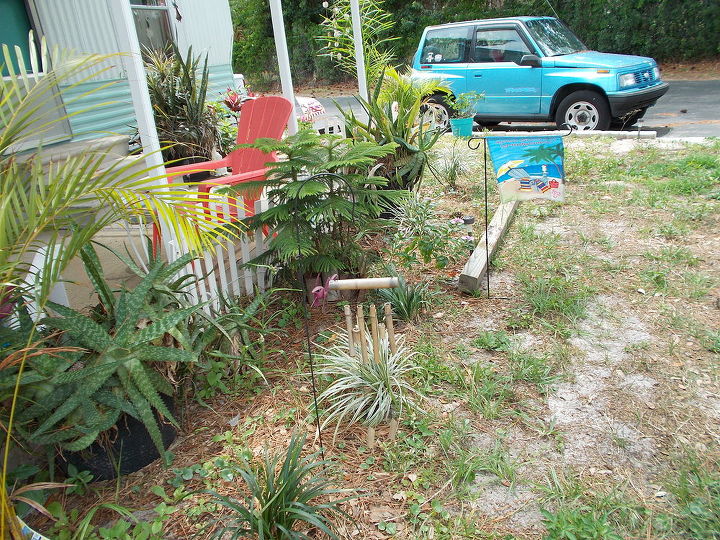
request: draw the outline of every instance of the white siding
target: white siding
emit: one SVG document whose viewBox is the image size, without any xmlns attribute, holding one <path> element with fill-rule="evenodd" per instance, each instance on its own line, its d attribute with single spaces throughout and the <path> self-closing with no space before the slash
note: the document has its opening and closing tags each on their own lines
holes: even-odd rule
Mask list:
<svg viewBox="0 0 720 540">
<path fill-rule="evenodd" d="M 188 47 L 192 44 L 194 56 L 203 56 L 208 53 L 208 66 L 231 65 L 233 30 L 228 0 L 176 0 L 179 12 L 182 17 L 182 21 L 177 21 L 175 9 L 171 7 L 170 12 L 170 17 L 176 33 L 176 38 L 179 49 L 185 54 Z"/>
<path fill-rule="evenodd" d="M 101 0 L 36 0 L 35 3 L 42 30 L 50 46 L 58 46 L 64 49 L 69 49 L 81 54 L 110 54 L 119 52 L 112 21 L 106 2 Z M 109 68 L 96 78 L 102 80 L 111 80 L 125 77 L 119 58 L 115 57 L 103 62 L 101 68 Z M 79 80 L 83 77 L 79 76 L 75 80 Z"/>
</svg>

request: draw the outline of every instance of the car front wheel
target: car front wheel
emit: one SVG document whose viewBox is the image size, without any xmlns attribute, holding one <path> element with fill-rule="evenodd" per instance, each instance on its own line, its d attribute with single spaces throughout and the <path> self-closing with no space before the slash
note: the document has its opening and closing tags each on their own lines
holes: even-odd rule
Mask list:
<svg viewBox="0 0 720 540">
<path fill-rule="evenodd" d="M 607 130 L 610 124 L 610 112 L 608 103 L 603 96 L 596 92 L 587 90 L 580 90 L 572 93 L 562 100 L 559 105 L 555 117 L 555 122 L 560 127 L 566 125 L 578 131 L 597 130 Z"/>
<path fill-rule="evenodd" d="M 444 96 L 438 95 L 432 95 L 421 108 L 422 122 L 429 124 L 431 129 L 438 129 L 444 133 L 450 129 L 450 109 Z"/>
</svg>

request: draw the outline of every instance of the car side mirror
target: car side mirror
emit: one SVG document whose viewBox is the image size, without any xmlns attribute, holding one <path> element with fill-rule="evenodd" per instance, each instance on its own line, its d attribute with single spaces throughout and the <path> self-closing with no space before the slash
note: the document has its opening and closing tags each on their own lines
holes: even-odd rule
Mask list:
<svg viewBox="0 0 720 540">
<path fill-rule="evenodd" d="M 519 63 L 520 66 L 541 67 L 541 59 L 537 55 L 531 54 L 523 55 Z"/>
</svg>

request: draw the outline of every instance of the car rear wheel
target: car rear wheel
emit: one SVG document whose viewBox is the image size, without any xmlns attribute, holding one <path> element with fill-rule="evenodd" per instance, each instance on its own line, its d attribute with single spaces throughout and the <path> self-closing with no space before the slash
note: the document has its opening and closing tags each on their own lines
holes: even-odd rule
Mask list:
<svg viewBox="0 0 720 540">
<path fill-rule="evenodd" d="M 430 129 L 438 129 L 442 132 L 447 132 L 450 128 L 450 109 L 445 97 L 441 95 L 432 95 L 421 108 L 421 119 L 423 123 L 430 124 Z"/>
<path fill-rule="evenodd" d="M 583 90 L 574 92 L 563 99 L 559 105 L 555 117 L 556 124 L 560 127 L 567 125 L 578 131 L 595 130 L 607 130 L 610 124 L 610 112 L 608 103 L 603 96 L 596 92 L 587 90 Z"/>
</svg>

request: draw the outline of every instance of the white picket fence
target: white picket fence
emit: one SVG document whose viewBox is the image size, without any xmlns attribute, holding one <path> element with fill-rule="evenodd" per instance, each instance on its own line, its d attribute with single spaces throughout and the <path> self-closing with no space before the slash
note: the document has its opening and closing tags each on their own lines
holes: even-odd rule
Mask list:
<svg viewBox="0 0 720 540">
<path fill-rule="evenodd" d="M 219 311 L 222 305 L 221 298 L 232 298 L 244 296 L 252 297 L 258 292 L 264 292 L 269 285 L 268 266 L 261 264 L 249 264 L 252 260 L 266 252 L 268 243 L 267 232 L 259 229 L 252 231 L 244 231 L 219 243 L 212 249 L 207 250 L 185 268 L 185 272 L 195 275 L 195 279 L 187 287 L 186 293 L 193 304 L 202 303 L 204 309 L 208 314 Z M 211 193 L 208 205 L 209 219 L 215 218 L 217 223 L 226 222 L 230 214 L 230 202 L 226 196 Z M 233 205 L 233 213 L 237 212 L 237 217 L 231 216 L 233 222 L 242 220 L 246 215 L 243 204 Z M 267 210 L 270 202 L 264 197 L 255 202 L 254 214 Z M 182 245 L 176 247 L 174 254 L 166 254 L 172 261 L 187 251 L 187 246 Z"/>
<path fill-rule="evenodd" d="M 248 265 L 251 261 L 266 251 L 268 239 L 262 228 L 254 231 L 246 231 L 237 238 L 229 239 L 221 245 L 216 245 L 214 250 L 207 250 L 194 263 L 193 271 L 198 278 L 190 295 L 206 305 L 207 310 L 220 310 L 220 297 L 229 298 L 243 296 L 254 296 L 256 292 L 264 292 L 268 286 L 268 268 L 264 265 Z M 267 210 L 269 206 L 268 200 L 264 198 L 255 202 L 254 213 L 258 213 Z M 226 201 L 215 207 L 218 212 L 222 212 L 225 216 L 230 215 L 229 203 Z M 239 204 L 237 210 L 239 220 L 245 217 L 245 212 Z"/>
</svg>

